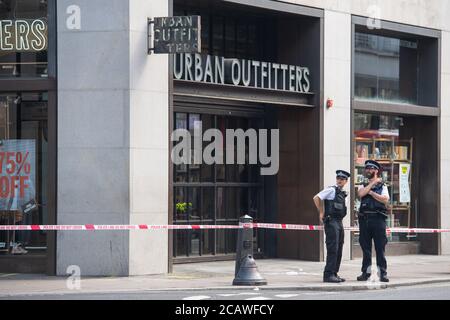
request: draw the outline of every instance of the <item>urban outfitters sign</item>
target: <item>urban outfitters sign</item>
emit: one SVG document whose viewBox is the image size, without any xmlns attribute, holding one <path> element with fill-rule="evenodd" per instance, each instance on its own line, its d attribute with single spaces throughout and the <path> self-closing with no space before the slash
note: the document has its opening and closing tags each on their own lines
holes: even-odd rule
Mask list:
<svg viewBox="0 0 450 320">
<path fill-rule="evenodd" d="M 0 51 L 5 52 L 37 52 L 46 50 L 48 46 L 48 26 L 46 21 L 41 19 L 33 20 L 0 20 Z"/>
<path fill-rule="evenodd" d="M 293 92 L 304 93 L 309 93 L 311 88 L 310 77 L 310 72 L 307 67 L 260 61 L 241 59 L 227 59 L 223 57 L 207 55 L 193 54 L 178 54 L 174 56 L 174 79 L 217 84 L 228 84 L 238 86 L 251 87 L 263 89 L 281 90 Z"/>
<path fill-rule="evenodd" d="M 153 34 L 153 48 L 149 48 L 149 54 L 151 50 L 156 54 L 192 53 L 200 52 L 201 48 L 201 21 L 200 16 L 177 16 L 173 17 L 160 17 L 154 18 L 154 21 L 149 20 L 149 39 L 150 37 L 150 25 L 154 23 Z"/>
</svg>

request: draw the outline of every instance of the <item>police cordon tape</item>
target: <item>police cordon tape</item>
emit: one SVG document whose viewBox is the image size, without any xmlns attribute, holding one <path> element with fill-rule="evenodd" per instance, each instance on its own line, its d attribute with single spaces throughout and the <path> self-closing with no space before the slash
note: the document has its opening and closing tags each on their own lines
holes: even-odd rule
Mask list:
<svg viewBox="0 0 450 320">
<path fill-rule="evenodd" d="M 0 225 L 0 231 L 91 231 L 120 230 L 191 230 L 214 229 L 237 229 L 252 228 L 265 229 L 288 230 L 319 231 L 323 231 L 323 226 L 315 225 L 282 224 L 264 223 L 245 223 L 238 225 L 146 225 L 95 225 L 91 224 L 77 225 Z M 415 228 L 387 228 L 387 233 L 441 233 L 450 232 L 450 229 Z M 344 227 L 344 230 L 353 231 L 359 231 L 359 227 Z"/>
</svg>

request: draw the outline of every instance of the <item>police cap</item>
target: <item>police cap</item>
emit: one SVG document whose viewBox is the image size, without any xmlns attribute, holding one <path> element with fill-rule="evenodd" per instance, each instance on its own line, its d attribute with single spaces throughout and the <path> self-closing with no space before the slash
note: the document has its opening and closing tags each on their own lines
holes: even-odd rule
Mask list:
<svg viewBox="0 0 450 320">
<path fill-rule="evenodd" d="M 338 177 L 342 178 L 347 179 L 351 176 L 350 173 L 347 172 L 343 170 L 337 170 L 336 173 L 337 177 Z"/>
<path fill-rule="evenodd" d="M 365 163 L 365 168 L 368 169 L 373 168 L 379 170 L 380 170 L 381 166 L 380 165 L 377 161 L 371 160 L 367 160 Z"/>
</svg>

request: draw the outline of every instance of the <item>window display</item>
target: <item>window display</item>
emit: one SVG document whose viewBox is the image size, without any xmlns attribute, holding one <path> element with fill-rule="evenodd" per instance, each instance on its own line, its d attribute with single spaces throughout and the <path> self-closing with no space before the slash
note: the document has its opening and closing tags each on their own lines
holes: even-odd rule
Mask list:
<svg viewBox="0 0 450 320">
<path fill-rule="evenodd" d="M 48 157 L 47 146 L 48 139 L 47 135 L 47 93 L 16 93 L 18 94 L 0 94 L 0 224 L 17 225 L 44 224 L 48 223 L 47 194 L 47 161 Z M 17 231 L 0 232 L 0 254 L 22 255 L 45 252 L 47 245 L 46 232 Z"/>
<path fill-rule="evenodd" d="M 381 164 L 382 168 L 380 172 L 380 176 L 388 188 L 390 196 L 390 202 L 388 206 L 389 217 L 387 223 L 389 227 L 414 227 L 418 224 L 412 219 L 412 199 L 411 195 L 413 160 L 412 162 L 413 148 L 413 138 L 405 139 L 400 137 L 400 130 L 403 125 L 402 118 L 393 116 L 364 114 L 355 114 L 354 169 L 355 203 L 355 213 L 359 208 L 359 200 L 356 195 L 358 187 L 366 182 L 367 178 L 364 175 L 364 162 L 369 159 L 374 160 Z M 416 234 L 391 234 L 389 240 L 396 241 L 415 240 Z"/>
</svg>

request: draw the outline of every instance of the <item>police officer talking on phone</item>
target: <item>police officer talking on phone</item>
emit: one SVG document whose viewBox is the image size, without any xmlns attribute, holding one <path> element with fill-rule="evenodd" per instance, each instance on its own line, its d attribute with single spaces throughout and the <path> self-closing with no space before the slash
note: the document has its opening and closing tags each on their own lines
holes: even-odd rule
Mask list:
<svg viewBox="0 0 450 320">
<path fill-rule="evenodd" d="M 372 253 L 372 238 L 375 246 L 377 267 L 378 267 L 380 280 L 382 282 L 389 282 L 387 275 L 387 264 L 385 256 L 385 247 L 387 243 L 386 229 L 387 207 L 390 198 L 388 190 L 386 186 L 378 176 L 381 167 L 378 162 L 368 159 L 365 163 L 365 174 L 368 179 L 368 183 L 361 185 L 358 190 L 358 196 L 361 200 L 358 218 L 359 224 L 359 240 L 361 248 L 363 252 L 362 270 L 362 274 L 356 278 L 359 281 L 365 281 L 369 279 L 371 275 Z"/>
<path fill-rule="evenodd" d="M 343 245 L 344 243 L 344 230 L 342 220 L 345 216 L 347 212 L 346 201 L 347 193 L 343 189 L 347 182 L 350 175 L 349 173 L 343 170 L 338 170 L 336 173 L 336 185 L 326 188 L 317 194 L 313 199 L 320 216 L 320 220 L 323 222 L 325 231 L 327 252 L 326 263 L 323 279 L 324 282 L 337 283 L 343 282 L 346 280 L 338 276 L 341 262 Z"/>
</svg>

